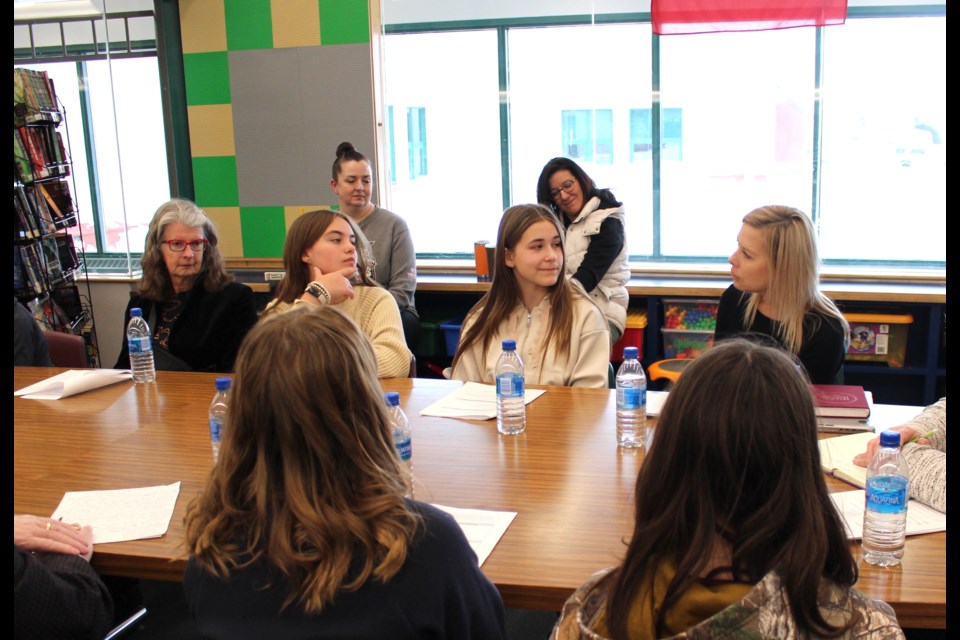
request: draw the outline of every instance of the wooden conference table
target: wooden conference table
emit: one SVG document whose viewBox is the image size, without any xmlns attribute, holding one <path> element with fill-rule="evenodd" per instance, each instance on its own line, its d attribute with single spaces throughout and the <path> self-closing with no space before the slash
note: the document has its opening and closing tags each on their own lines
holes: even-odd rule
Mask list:
<svg viewBox="0 0 960 640">
<path fill-rule="evenodd" d="M 515 437 L 499 437 L 493 421 L 468 421 L 418 416 L 420 410 L 457 388 L 459 382 L 424 379 L 383 379 L 383 389 L 400 392 L 402 406 L 413 424 L 415 497 L 424 501 L 464 508 L 514 511 L 518 514 L 481 569 L 499 589 L 507 607 L 558 611 L 569 594 L 594 571 L 618 563 L 632 529 L 632 494 L 643 453 L 618 449 L 615 444 L 615 402 L 612 391 L 554 387 L 527 407 L 527 432 Z M 51 514 L 66 491 L 128 488 L 182 482 L 180 493 L 167 534 L 161 538 L 96 546 L 92 562 L 100 573 L 166 580 L 180 580 L 186 563 L 183 520 L 187 504 L 201 488 L 212 465 L 206 414 L 213 393 L 215 374 L 158 372 L 156 384 L 140 385 L 124 382 L 59 401 L 14 399 L 14 513 Z M 946 628 L 945 532 L 908 537 L 904 560 L 898 568 L 882 569 L 860 563 L 859 589 L 892 605 L 902 626 Z M 14 367 L 14 391 L 60 371 L 47 368 Z M 854 488 L 829 478 L 831 491 Z M 872 420 L 883 421 L 883 405 L 879 405 Z"/>
</svg>

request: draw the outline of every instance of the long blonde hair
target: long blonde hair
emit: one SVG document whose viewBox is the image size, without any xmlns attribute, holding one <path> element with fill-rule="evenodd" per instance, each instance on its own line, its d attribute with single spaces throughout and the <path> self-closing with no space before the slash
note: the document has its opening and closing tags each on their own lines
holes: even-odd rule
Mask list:
<svg viewBox="0 0 960 640">
<path fill-rule="evenodd" d="M 385 583 L 401 569 L 420 520 L 403 499 L 405 489 L 388 419 L 372 347 L 357 325 L 337 308 L 306 306 L 272 316 L 255 326 L 246 337 L 237 357 L 236 375 L 219 458 L 203 491 L 190 503 L 185 520 L 187 548 L 199 566 L 216 576 L 227 576 L 231 571 L 259 561 L 275 568 L 290 584 L 284 607 L 297 601 L 307 613 L 318 613 L 342 591 L 355 591 L 371 579 Z"/>
<path fill-rule="evenodd" d="M 797 209 L 780 205 L 768 205 L 753 210 L 744 217 L 742 222 L 761 232 L 764 240 L 764 250 L 769 263 L 770 279 L 763 301 L 769 306 L 776 320 L 777 336 L 793 355 L 798 355 L 804 340 L 803 325 L 806 315 L 811 314 L 812 330 L 817 330 L 821 316 L 835 317 L 841 325 L 845 336 L 849 334 L 849 325 L 835 304 L 819 290 L 819 258 L 814 227 L 809 217 Z M 744 327 L 748 328 L 753 324 L 760 301 L 760 294 L 750 292 L 744 316 Z"/>
<path fill-rule="evenodd" d="M 485 354 L 502 321 L 510 315 L 520 300 L 520 294 L 513 268 L 506 265 L 505 250 L 513 251 L 525 231 L 536 222 L 547 221 L 555 226 L 562 243 L 564 232 L 556 215 L 543 205 L 535 204 L 525 204 L 511 207 L 504 211 L 498 231 L 493 278 L 490 290 L 477 302 L 467 315 L 465 320 L 476 316 L 476 320 L 461 338 L 451 366 L 454 370 L 463 354 L 468 352 L 473 345 L 479 342 Z M 570 339 L 573 323 L 575 297 L 591 300 L 576 286 L 570 284 L 564 276 L 566 256 L 564 247 L 560 274 L 555 284 L 549 288 L 551 310 L 549 327 L 543 342 L 544 352 L 554 350 L 560 358 L 570 354 Z"/>
</svg>

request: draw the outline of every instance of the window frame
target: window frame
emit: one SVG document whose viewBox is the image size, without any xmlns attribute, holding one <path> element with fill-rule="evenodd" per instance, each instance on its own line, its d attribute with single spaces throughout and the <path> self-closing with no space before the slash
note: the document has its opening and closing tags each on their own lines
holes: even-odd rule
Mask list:
<svg viewBox="0 0 960 640">
<path fill-rule="evenodd" d="M 381 24 L 383 36 L 470 30 L 496 30 L 498 34 L 498 64 L 502 77 L 508 76 L 507 32 L 512 28 L 520 28 L 637 23 L 651 24 L 650 12 L 621 13 L 520 18 L 461 20 L 434 22 Z M 666 122 L 662 123 L 669 108 L 662 109 L 658 100 L 654 99 L 651 105 L 651 124 L 653 136 L 653 223 L 654 241 L 651 255 L 629 255 L 632 269 L 642 265 L 655 269 L 674 266 L 686 274 L 701 265 L 704 272 L 727 271 L 726 258 L 703 256 L 666 256 L 659 250 L 660 216 L 659 192 L 661 155 L 677 142 L 677 160 L 683 157 L 682 112 L 678 123 L 681 128 L 680 138 L 660 132 Z M 888 271 L 892 272 L 911 271 L 936 273 L 945 271 L 945 262 L 916 260 L 881 261 L 850 258 L 824 259 L 824 271 L 868 269 L 872 272 Z M 946 5 L 919 5 L 915 6 L 848 6 L 847 19 L 946 17 Z M 501 130 L 507 134 L 501 137 L 501 166 L 503 199 L 505 208 L 511 201 L 512 180 L 510 172 L 509 97 L 501 100 L 500 119 Z M 820 96 L 821 75 L 818 71 L 813 93 L 815 97 L 814 152 L 815 162 L 819 162 Z M 659 35 L 652 34 L 652 75 L 651 90 L 655 98 L 659 91 L 660 74 L 659 61 Z M 469 253 L 450 252 L 446 253 L 417 253 L 418 260 L 471 260 Z M 814 56 L 818 69 L 823 63 L 822 27 L 815 27 L 817 32 Z M 819 212 L 815 203 L 809 212 L 815 223 Z M 508 86 L 501 82 L 501 96 L 509 96 Z"/>
</svg>

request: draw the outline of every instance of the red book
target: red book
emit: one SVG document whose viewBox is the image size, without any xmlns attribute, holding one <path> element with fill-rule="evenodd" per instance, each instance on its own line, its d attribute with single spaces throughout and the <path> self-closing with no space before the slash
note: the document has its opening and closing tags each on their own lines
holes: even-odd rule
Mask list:
<svg viewBox="0 0 960 640">
<path fill-rule="evenodd" d="M 848 385 L 822 385 L 812 384 L 811 389 L 813 396 L 816 416 L 867 418 L 870 414 L 870 406 L 862 386 Z"/>
</svg>

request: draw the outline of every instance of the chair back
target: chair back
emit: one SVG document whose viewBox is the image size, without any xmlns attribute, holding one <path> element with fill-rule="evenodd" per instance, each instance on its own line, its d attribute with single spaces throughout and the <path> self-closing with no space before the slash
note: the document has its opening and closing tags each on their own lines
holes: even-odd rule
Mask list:
<svg viewBox="0 0 960 640">
<path fill-rule="evenodd" d="M 409 378 L 413 378 L 417 377 L 417 366 L 416 359 L 415 355 L 411 353 L 410 366 L 408 376 Z"/>
<path fill-rule="evenodd" d="M 85 341 L 82 336 L 49 330 L 43 330 L 47 342 L 49 355 L 53 366 L 71 368 L 90 368 Z"/>
</svg>

